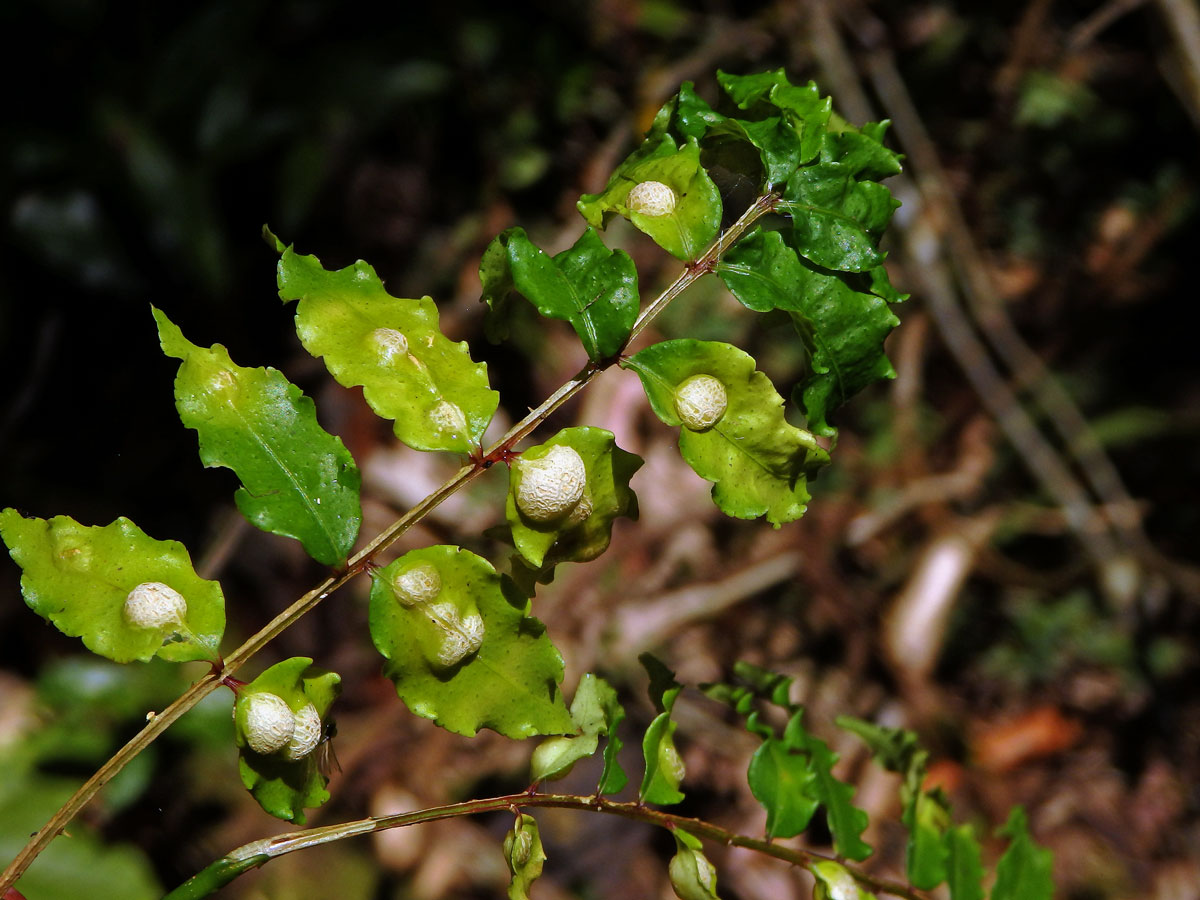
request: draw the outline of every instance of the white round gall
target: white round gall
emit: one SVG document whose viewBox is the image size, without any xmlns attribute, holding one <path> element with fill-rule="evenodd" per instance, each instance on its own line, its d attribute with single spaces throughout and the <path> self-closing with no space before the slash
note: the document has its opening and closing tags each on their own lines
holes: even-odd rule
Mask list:
<svg viewBox="0 0 1200 900">
<path fill-rule="evenodd" d="M 186 600 L 181 594 L 169 586 L 159 582 L 148 582 L 137 585 L 127 596 L 123 608 L 123 614 L 127 623 L 138 628 L 161 630 L 170 626 L 182 624 L 187 612 Z"/>
<path fill-rule="evenodd" d="M 632 188 L 627 196 L 626 205 L 630 211 L 648 217 L 659 217 L 667 215 L 673 212 L 676 206 L 676 194 L 670 186 L 657 181 L 645 181 L 639 183 Z"/>
<path fill-rule="evenodd" d="M 675 397 L 676 411 L 685 427 L 693 431 L 705 431 L 717 423 L 726 412 L 728 401 L 726 390 L 721 381 L 710 375 L 700 374 L 688 378 L 676 388 Z"/>
<path fill-rule="evenodd" d="M 439 572 L 435 567 L 427 563 L 420 563 L 399 574 L 392 581 L 393 590 L 402 606 L 410 607 L 431 601 L 440 593 L 442 584 Z"/>
<path fill-rule="evenodd" d="M 537 459 L 521 458 L 514 464 L 518 480 L 515 498 L 516 506 L 525 517 L 536 523 L 552 522 L 572 512 L 583 498 L 587 474 L 585 464 L 576 450 L 566 445 L 556 445 L 549 448 L 545 455 Z"/>
<path fill-rule="evenodd" d="M 244 697 L 244 734 L 247 745 L 255 752 L 264 755 L 274 753 L 287 746 L 295 730 L 296 718 L 286 701 L 277 695 L 269 692 L 257 692 Z"/>
<path fill-rule="evenodd" d="M 311 702 L 294 714 L 294 726 L 291 736 L 283 749 L 283 756 L 290 760 L 300 760 L 311 754 L 321 741 L 323 729 L 323 724 L 315 706 Z"/>
<path fill-rule="evenodd" d="M 381 327 L 372 331 L 369 336 L 369 340 L 374 346 L 383 364 L 389 364 L 396 359 L 407 355 L 409 347 L 407 339 L 403 333 L 395 329 Z"/>
</svg>

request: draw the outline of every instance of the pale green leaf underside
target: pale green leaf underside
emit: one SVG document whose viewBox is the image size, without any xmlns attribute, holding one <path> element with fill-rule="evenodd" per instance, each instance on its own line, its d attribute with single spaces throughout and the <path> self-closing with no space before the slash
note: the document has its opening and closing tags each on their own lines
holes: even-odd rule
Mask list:
<svg viewBox="0 0 1200 900">
<path fill-rule="evenodd" d="M 49 519 L 25 518 L 13 508 L 0 512 L 0 534 L 23 571 L 21 585 L 26 604 L 69 636 L 80 637 L 89 650 L 117 662 L 145 661 L 157 655 L 169 661 L 216 660 L 225 624 L 224 599 L 219 583 L 202 579 L 194 572 L 188 552 L 180 542 L 153 540 L 124 516 L 105 526 L 85 526 L 64 515 Z M 127 595 L 140 584 L 152 582 L 165 584 L 183 596 L 187 606 L 182 626 L 162 630 L 136 627 L 126 622 L 123 611 Z"/>
<path fill-rule="evenodd" d="M 465 342 L 453 343 L 439 332 L 437 308 L 430 298 L 403 299 L 390 296 L 372 267 L 361 261 L 338 271 L 326 271 L 315 256 L 302 256 L 283 248 L 278 271 L 279 292 L 283 301 L 299 300 L 296 316 L 297 332 L 308 353 L 322 358 L 337 381 L 348 387 L 362 386 L 365 399 L 379 416 L 393 420 L 396 437 L 415 449 L 466 452 L 477 447 L 499 401 L 498 394 L 490 389 L 485 364 L 472 362 Z"/>
<path fill-rule="evenodd" d="M 536 783 L 564 776 L 576 762 L 595 753 L 601 736 L 609 735 L 623 714 L 614 689 L 598 676 L 589 673 L 582 676 L 569 711 L 580 734 L 572 737 L 554 737 L 540 745 L 533 758 L 532 781 Z"/>
<path fill-rule="evenodd" d="M 305 823 L 304 809 L 318 807 L 328 800 L 327 777 L 321 772 L 316 760 L 316 752 L 300 760 L 291 760 L 275 755 L 267 756 L 259 755 L 247 747 L 241 728 L 235 730 L 235 738 L 239 747 L 239 773 L 244 785 L 264 810 L 275 817 L 298 824 Z M 340 677 L 335 673 L 313 666 L 311 658 L 294 657 L 271 666 L 250 683 L 241 689 L 242 693 L 269 692 L 282 698 L 295 713 L 311 702 L 323 720 L 340 691 Z"/>
<path fill-rule="evenodd" d="M 489 562 L 456 546 L 441 545 L 414 550 L 374 573 L 370 609 L 370 630 L 376 647 L 387 660 L 383 671 L 411 711 L 455 732 L 469 736 L 486 727 L 512 738 L 572 733 L 576 730 L 558 687 L 563 675 L 563 660 L 544 633 L 542 623 L 527 615 L 528 603 L 515 589 L 507 590 Z M 483 638 L 478 650 L 449 668 L 438 665 L 435 652 L 440 624 L 432 621 L 421 604 L 409 608 L 400 604 L 392 585 L 394 578 L 422 564 L 435 568 L 442 584 L 434 602 L 455 604 L 463 615 L 477 614 L 482 620 Z"/>
<path fill-rule="evenodd" d="M 510 471 L 510 483 L 506 501 L 506 516 L 518 551 L 535 568 L 551 567 L 560 562 L 581 562 L 595 559 L 609 547 L 614 519 L 622 515 L 635 520 L 638 514 L 637 500 L 629 486 L 629 480 L 643 462 L 640 458 L 617 447 L 611 432 L 599 428 L 584 426 L 563 429 L 543 444 L 528 449 L 520 455 L 523 460 L 539 460 L 554 446 L 570 446 L 581 456 L 587 475 L 586 494 L 593 511 L 584 520 L 572 523 L 569 518 L 545 522 L 532 521 L 520 511 L 515 498 L 521 481 L 521 466 L 513 466 Z"/>
<path fill-rule="evenodd" d="M 313 558 L 326 565 L 344 563 L 356 539 L 361 519 L 359 492 L 361 479 L 355 463 L 339 438 L 329 434 L 318 424 L 314 404 L 274 368 L 251 368 L 235 365 L 220 343 L 207 349 L 191 344 L 160 310 L 153 309 L 164 353 L 182 361 L 175 382 L 176 404 L 183 424 L 198 432 L 201 459 L 206 466 L 232 468 L 244 485 L 235 493 L 236 504 L 250 522 L 265 531 L 298 539 Z"/>
<path fill-rule="evenodd" d="M 754 518 L 764 515 L 775 526 L 798 519 L 804 513 L 808 499 L 807 476 L 828 461 L 828 455 L 807 432 L 790 425 L 784 417 L 782 400 L 767 377 L 756 370 L 753 358 L 729 344 L 684 339 L 662 342 L 645 349 L 622 363 L 639 374 L 654 412 L 668 425 L 683 425 L 675 406 L 675 387 L 693 375 L 704 374 L 717 378 L 724 387 L 729 402 L 722 418 L 707 431 L 695 431 L 682 426 L 679 443 L 682 456 L 701 477 L 713 482 L 713 499 L 724 513 L 740 518 Z"/>
</svg>

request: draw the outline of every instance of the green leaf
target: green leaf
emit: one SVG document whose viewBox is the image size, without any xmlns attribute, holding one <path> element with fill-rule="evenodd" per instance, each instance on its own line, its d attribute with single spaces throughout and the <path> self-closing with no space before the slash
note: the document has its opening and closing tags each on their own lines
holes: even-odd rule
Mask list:
<svg viewBox="0 0 1200 900">
<path fill-rule="evenodd" d="M 869 288 L 860 277 L 828 271 L 800 258 L 779 233 L 755 228 L 726 253 L 717 271 L 731 292 L 745 306 L 760 313 L 777 308 L 789 312 L 810 357 L 809 374 L 796 386 L 795 397 L 805 412 L 810 429 L 829 438 L 837 433 L 825 420 L 830 413 L 863 388 L 880 379 L 894 377 L 895 372 L 883 351 L 884 340 L 899 321 L 887 305 L 906 298 L 893 290 L 882 266 L 872 269 Z"/>
<path fill-rule="evenodd" d="M 814 893 L 814 900 L 876 900 L 875 895 L 861 886 L 849 871 L 842 865 L 833 861 L 823 860 L 813 864 L 809 869 L 816 878 Z"/>
<path fill-rule="evenodd" d="M 325 432 L 318 423 L 313 402 L 274 368 L 246 368 L 234 364 L 222 344 L 206 349 L 193 345 L 161 311 L 152 307 L 164 353 L 183 361 L 175 381 L 176 404 L 184 425 L 198 431 L 201 459 L 207 467 L 230 467 L 244 485 L 235 494 L 236 504 L 249 521 L 262 530 L 298 539 L 313 558 L 327 566 L 344 563 L 357 536 L 361 520 L 359 470 L 340 439 Z"/>
<path fill-rule="evenodd" d="M 738 76 L 718 71 L 718 82 L 739 108 L 764 115 L 764 108 L 772 112 L 777 111 L 800 139 L 798 164 L 808 163 L 817 156 L 822 147 L 831 116 L 832 102 L 830 97 L 822 98 L 816 84 L 810 81 L 806 86 L 793 86 L 788 80 L 783 68 L 774 71 L 747 76 Z"/>
<path fill-rule="evenodd" d="M 638 513 L 637 499 L 629 487 L 629 480 L 642 464 L 640 458 L 617 447 L 611 432 L 596 427 L 573 427 L 562 430 L 543 444 L 527 449 L 511 467 L 505 514 L 518 552 L 534 567 L 545 568 L 566 561 L 586 561 L 596 558 L 610 545 L 613 521 L 620 515 L 636 520 Z M 545 460 L 552 447 L 571 447 L 582 461 L 586 475 L 582 496 L 572 508 L 549 520 L 538 521 L 526 515 L 517 502 L 527 472 L 540 476 L 538 460 Z"/>
<path fill-rule="evenodd" d="M 782 116 L 776 115 L 759 120 L 729 118 L 715 111 L 695 93 L 691 82 L 684 82 L 677 96 L 664 107 L 666 114 L 658 126 L 686 140 L 693 139 L 701 142 L 706 164 L 712 169 L 714 161 L 728 161 L 733 157 L 729 145 L 745 142 L 757 149 L 762 168 L 764 187 L 783 183 L 800 162 L 803 150 L 798 131 Z"/>
<path fill-rule="evenodd" d="M 347 387 L 361 386 L 367 402 L 378 415 L 394 421 L 395 436 L 414 449 L 466 452 L 477 446 L 499 402 L 498 394 L 489 388 L 485 364 L 472 362 L 465 342 L 452 343 L 438 331 L 438 311 L 431 298 L 403 299 L 390 296 L 372 267 L 361 261 L 338 271 L 326 271 L 315 256 L 300 256 L 289 247 L 282 249 L 278 270 L 279 294 L 284 301 L 299 300 L 296 314 L 297 332 L 307 352 L 323 359 L 337 381 Z"/>
<path fill-rule="evenodd" d="M 508 579 L 503 581 L 487 561 L 456 546 L 441 545 L 414 550 L 374 573 L 370 605 L 370 629 L 375 646 L 388 661 L 383 669 L 410 710 L 456 733 L 471 736 L 486 727 L 512 738 L 572 733 L 576 730 L 558 687 L 563 675 L 563 660 L 544 633 L 544 625 L 528 615 L 528 602 Z"/>
<path fill-rule="evenodd" d="M 867 813 L 851 804 L 855 789 L 832 775 L 832 769 L 838 758 L 824 741 L 808 733 L 801 723 L 802 711 L 792 717 L 785 730 L 784 738 L 790 746 L 802 748 L 810 755 L 812 768 L 815 774 L 814 793 L 826 810 L 827 822 L 834 841 L 834 846 L 840 856 L 855 860 L 866 859 L 873 849 L 861 840 L 860 835 L 869 823 Z"/>
<path fill-rule="evenodd" d="M 1027 819 L 1023 808 L 1018 806 L 1011 811 L 1008 821 L 998 830 L 999 834 L 1010 838 L 1010 845 L 996 865 L 996 880 L 991 893 L 991 900 L 1049 900 L 1053 897 L 1054 885 L 1052 876 L 1053 856 L 1050 850 L 1037 846 L 1029 835 Z"/>
<path fill-rule="evenodd" d="M 600 736 L 611 734 L 611 730 L 624 714 L 614 689 L 601 678 L 589 673 L 583 676 L 571 704 L 570 715 L 579 732 L 577 736 L 551 738 L 541 743 L 534 753 L 531 761 L 532 781 L 536 783 L 564 777 L 578 760 L 592 755 L 597 749 Z"/>
<path fill-rule="evenodd" d="M 683 426 L 676 404 L 676 389 L 694 376 L 707 375 L 720 382 L 727 399 L 726 411 L 715 424 L 703 431 L 682 426 L 679 443 L 682 456 L 700 476 L 714 483 L 713 499 L 724 513 L 741 518 L 764 516 L 775 526 L 802 517 L 808 500 L 807 477 L 828 461 L 828 455 L 809 433 L 789 424 L 784 417 L 782 400 L 765 374 L 756 371 L 753 358 L 729 344 L 685 339 L 663 342 L 647 348 L 621 363 L 639 374 L 654 412 L 668 425 Z"/>
<path fill-rule="evenodd" d="M 581 196 L 577 208 L 592 227 L 603 227 L 608 219 L 618 214 L 627 218 L 669 253 L 681 260 L 696 260 L 716 237 L 720 227 L 722 212 L 720 193 L 700 162 L 700 148 L 693 139 L 679 148 L 668 134 L 650 138 L 617 168 L 603 192 Z M 637 184 L 654 181 L 666 185 L 674 192 L 675 204 L 673 210 L 661 215 L 647 215 L 633 211 L 626 205 L 630 192 Z"/>
<path fill-rule="evenodd" d="M 835 162 L 847 167 L 856 179 L 880 180 L 898 174 L 902 171 L 901 156 L 882 145 L 882 138 L 890 122 L 885 120 L 879 123 L 867 123 L 857 130 L 851 128 L 838 132 L 826 133 L 821 152 L 821 162 Z"/>
<path fill-rule="evenodd" d="M 294 657 L 271 666 L 250 683 L 239 689 L 235 718 L 235 739 L 240 749 L 239 770 L 242 782 L 265 811 L 278 818 L 300 824 L 305 822 L 304 809 L 321 806 L 330 797 L 326 787 L 328 779 L 317 763 L 317 753 L 311 752 L 300 759 L 289 759 L 279 753 L 266 755 L 257 753 L 248 746 L 246 715 L 248 703 L 255 694 L 270 693 L 282 699 L 295 714 L 312 704 L 321 720 L 325 721 L 329 708 L 340 691 L 340 678 L 337 674 L 312 665 L 312 658 Z"/>
<path fill-rule="evenodd" d="M 836 271 L 861 272 L 879 265 L 885 256 L 877 250 L 877 237 L 886 227 L 897 204 L 887 188 L 874 182 L 855 180 L 851 169 L 839 163 L 820 163 L 798 169 L 787 181 L 783 198 L 777 204 L 777 210 L 792 215 L 794 248 L 804 257 L 819 266 Z"/>
<path fill-rule="evenodd" d="M 608 737 L 603 756 L 603 768 L 597 787 L 597 795 L 607 795 L 619 793 L 627 784 L 628 778 L 619 761 L 619 755 L 624 743 L 618 736 L 618 727 L 625 717 L 624 709 L 618 703 L 613 710 L 608 725 Z"/>
<path fill-rule="evenodd" d="M 678 724 L 671 720 L 669 711 L 658 715 L 646 730 L 643 740 L 643 753 L 646 765 L 644 776 L 639 792 L 639 800 L 644 803 L 671 805 L 681 802 L 685 795 L 678 789 L 685 773 L 683 762 L 674 744 L 674 734 Z"/>
<path fill-rule="evenodd" d="M 569 322 L 579 336 L 590 359 L 598 361 L 614 357 L 625 344 L 640 309 L 636 266 L 625 251 L 613 251 L 606 247 L 593 228 L 588 227 L 572 248 L 551 257 L 532 243 L 522 228 L 509 228 L 493 240 L 485 252 L 480 267 L 483 298 L 494 312 L 499 310 L 508 293 L 514 290 L 526 297 L 542 315 Z"/>
<path fill-rule="evenodd" d="M 909 831 L 909 838 L 906 851 L 906 864 L 908 879 L 916 887 L 929 891 L 946 880 L 949 849 L 944 836 L 951 823 L 949 811 L 939 795 L 920 790 L 919 786 L 906 801 L 903 820 Z"/>
<path fill-rule="evenodd" d="M 638 657 L 650 676 L 649 692 L 651 700 L 660 712 L 647 729 L 643 738 L 643 753 L 645 761 L 645 771 L 638 798 L 643 802 L 669 805 L 681 802 L 685 796 L 678 788 L 684 776 L 684 765 L 674 743 L 674 735 L 677 725 L 670 717 L 674 703 L 682 688 L 670 670 L 650 654 L 643 654 Z"/>
<path fill-rule="evenodd" d="M 25 518 L 12 508 L 0 512 L 0 534 L 23 573 L 20 586 L 28 606 L 67 635 L 81 638 L 90 651 L 118 662 L 145 661 L 155 656 L 174 662 L 217 659 L 225 622 L 223 593 L 218 582 L 201 579 L 193 570 L 187 550 L 179 542 L 154 540 L 123 516 L 107 526 L 83 526 L 66 515 L 49 519 Z M 136 587 L 147 584 L 164 584 L 187 602 L 182 621 L 147 628 L 131 624 L 125 613 L 126 599 Z"/>
<path fill-rule="evenodd" d="M 676 840 L 677 851 L 669 864 L 669 880 L 676 895 L 682 900 L 719 900 L 716 890 L 716 869 L 703 853 L 701 842 L 691 834 L 680 828 L 673 828 L 672 833 Z"/>
<path fill-rule="evenodd" d="M 527 814 L 519 814 L 517 824 L 507 834 L 504 840 L 503 849 L 506 861 L 511 874 L 508 896 L 511 900 L 529 900 L 529 890 L 533 882 L 541 875 L 546 857 L 540 837 L 538 826 L 534 818 Z"/>
<path fill-rule="evenodd" d="M 970 825 L 963 825 L 949 829 L 946 834 L 947 851 L 947 879 L 951 900 L 983 900 L 984 894 L 982 887 L 983 871 L 981 861 L 981 848 Z"/>
<path fill-rule="evenodd" d="M 815 774 L 806 753 L 798 752 L 785 741 L 775 737 L 767 737 L 753 755 L 748 770 L 748 781 L 751 792 L 767 811 L 766 834 L 768 838 L 796 836 L 807 827 L 818 807 L 819 801 L 815 794 Z"/>
</svg>

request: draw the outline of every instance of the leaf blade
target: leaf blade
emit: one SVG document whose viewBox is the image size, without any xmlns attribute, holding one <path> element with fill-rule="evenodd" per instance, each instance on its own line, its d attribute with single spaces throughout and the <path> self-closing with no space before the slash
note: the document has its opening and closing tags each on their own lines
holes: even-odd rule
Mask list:
<svg viewBox="0 0 1200 900">
<path fill-rule="evenodd" d="M 27 518 L 11 507 L 0 512 L 0 534 L 22 571 L 21 589 L 28 605 L 67 635 L 81 638 L 89 650 L 117 662 L 145 661 L 156 655 L 173 662 L 217 659 L 225 624 L 224 599 L 219 583 L 200 578 L 193 570 L 187 548 L 175 541 L 156 541 L 123 516 L 106 526 L 85 526 L 64 515 L 49 519 Z M 163 583 L 184 596 L 187 606 L 181 631 L 173 632 L 134 627 L 124 618 L 123 609 L 128 595 L 138 584 Z"/>
<path fill-rule="evenodd" d="M 527 615 L 528 604 L 485 560 L 456 546 L 440 545 L 413 550 L 374 573 L 370 604 L 370 628 L 374 644 L 387 661 L 383 673 L 394 682 L 399 696 L 414 714 L 431 719 L 448 730 L 469 736 L 486 727 L 512 738 L 574 733 L 575 727 L 558 688 L 563 676 L 563 663 L 538 620 Z M 478 614 L 483 634 L 477 650 L 450 666 L 436 665 L 436 645 L 444 636 L 419 607 L 406 608 L 397 601 L 395 578 L 421 564 L 436 567 L 445 596 L 437 602 L 454 603 L 461 621 Z"/>
<path fill-rule="evenodd" d="M 359 499 L 361 476 L 350 454 L 341 441 L 318 425 L 314 403 L 275 369 L 237 366 L 220 343 L 206 349 L 193 345 L 161 311 L 152 307 L 164 354 L 182 360 L 175 382 L 176 404 L 183 424 L 198 433 L 201 460 L 208 467 L 225 467 L 234 471 L 242 482 L 234 500 L 247 519 L 261 530 L 298 539 L 313 558 L 327 566 L 346 562 L 362 521 Z"/>
<path fill-rule="evenodd" d="M 363 261 L 337 271 L 326 270 L 315 256 L 300 256 L 289 246 L 282 249 L 278 269 L 279 295 L 284 302 L 298 301 L 296 314 L 297 332 L 308 353 L 322 358 L 337 382 L 348 387 L 362 387 L 365 400 L 379 416 L 393 420 L 395 436 L 413 449 L 467 452 L 477 446 L 497 407 L 500 396 L 489 387 L 485 364 L 472 361 L 465 342 L 453 343 L 439 331 L 437 308 L 430 297 L 415 299 L 396 298 L 387 293 L 374 269 Z"/>
</svg>

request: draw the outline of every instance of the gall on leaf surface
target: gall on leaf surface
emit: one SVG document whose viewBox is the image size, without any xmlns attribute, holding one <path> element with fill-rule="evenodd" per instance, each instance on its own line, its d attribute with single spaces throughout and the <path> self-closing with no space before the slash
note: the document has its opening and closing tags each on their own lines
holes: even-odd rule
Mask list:
<svg viewBox="0 0 1200 900">
<path fill-rule="evenodd" d="M 513 828 L 507 833 L 503 843 L 503 851 L 510 873 L 510 882 L 507 893 L 509 900 L 530 900 L 529 890 L 535 880 L 541 875 L 546 857 L 536 821 L 531 815 L 522 813 L 517 815 L 517 821 Z"/>
<path fill-rule="evenodd" d="M 680 828 L 673 828 L 672 833 L 676 841 L 676 853 L 670 862 L 668 870 L 669 879 L 676 896 L 683 900 L 720 900 L 716 890 L 717 874 L 715 868 L 703 853 L 702 844 L 695 836 Z"/>
<path fill-rule="evenodd" d="M 509 489 L 506 501 L 506 516 L 518 552 L 535 569 L 545 569 L 565 561 L 580 562 L 595 559 L 608 548 L 611 538 L 613 522 L 620 515 L 636 520 L 638 513 L 637 498 L 629 486 L 630 479 L 642 464 L 640 458 L 617 447 L 612 433 L 603 429 L 584 426 L 563 429 L 543 444 L 525 450 L 511 468 Z M 517 500 L 529 465 L 545 458 L 556 447 L 570 447 L 580 455 L 586 474 L 583 496 L 578 504 L 562 516 L 548 521 L 536 521 L 523 513 Z"/>
<path fill-rule="evenodd" d="M 674 257 L 685 261 L 697 259 L 716 237 L 721 224 L 722 205 L 719 191 L 700 162 L 700 147 L 693 139 L 679 147 L 669 134 L 652 135 L 615 170 L 603 192 L 581 196 L 577 208 L 591 227 L 602 228 L 614 215 L 624 216 Z M 676 200 L 673 210 L 663 215 L 647 215 L 630 209 L 627 203 L 631 190 L 643 182 L 656 182 L 668 186 L 674 193 Z"/>
<path fill-rule="evenodd" d="M 682 686 L 676 681 L 672 672 L 651 654 L 643 654 L 638 658 L 650 676 L 649 695 L 659 712 L 649 725 L 643 737 L 644 776 L 639 791 L 639 798 L 641 802 L 669 805 L 681 802 L 686 796 L 678 789 L 684 776 L 684 765 L 673 740 L 677 725 L 671 718 L 671 711 Z"/>
<path fill-rule="evenodd" d="M 235 365 L 221 344 L 205 349 L 192 344 L 161 311 L 154 309 L 162 348 L 166 355 L 182 360 L 174 385 L 176 403 L 183 425 L 198 431 L 200 457 L 206 466 L 231 468 L 243 483 L 234 496 L 236 504 L 247 520 L 262 530 L 298 539 L 313 559 L 328 566 L 344 563 L 358 534 L 361 519 L 359 470 L 340 438 L 329 434 L 318 424 L 314 403 L 274 368 L 251 368 Z"/>
<path fill-rule="evenodd" d="M 611 745 L 618 724 L 624 717 L 624 711 L 618 701 L 616 691 L 603 679 L 589 672 L 583 676 L 577 688 L 570 707 L 571 717 L 579 733 L 574 736 L 551 737 L 534 750 L 531 765 L 533 783 L 565 777 L 578 760 L 591 756 L 598 748 L 600 736 L 608 736 Z M 609 759 L 607 751 L 605 757 L 606 770 L 600 779 L 601 793 L 614 793 L 624 788 L 625 776 L 618 766 L 609 773 Z M 616 767 L 615 752 L 612 764 Z"/>
<path fill-rule="evenodd" d="M 510 582 L 502 579 L 485 559 L 455 546 L 441 545 L 414 550 L 373 573 L 369 622 L 373 642 L 386 661 L 383 674 L 394 682 L 398 695 L 412 712 L 456 733 L 471 736 L 486 727 L 512 738 L 575 733 L 576 728 L 561 696 L 562 658 L 546 636 L 543 624 L 528 615 L 529 602 Z M 442 665 L 436 653 L 457 621 L 472 621 L 478 615 L 483 637 L 477 648 L 452 665 Z M 426 566 L 436 569 L 441 583 L 436 597 L 406 606 L 400 602 L 394 585 L 408 570 Z"/>
<path fill-rule="evenodd" d="M 367 402 L 380 417 L 394 420 L 394 432 L 401 441 L 415 449 L 466 453 L 477 446 L 497 407 L 500 395 L 490 389 L 485 364 L 472 361 L 465 342 L 452 342 L 439 332 L 437 308 L 431 298 L 405 299 L 390 296 L 372 267 L 362 261 L 337 271 L 327 271 L 315 256 L 303 256 L 274 240 L 281 255 L 278 267 L 279 295 L 284 302 L 299 301 L 296 313 L 297 334 L 310 355 L 323 358 L 334 379 L 346 387 L 361 386 Z"/>
<path fill-rule="evenodd" d="M 247 744 L 245 713 L 247 701 L 256 693 L 270 693 L 282 698 L 295 714 L 311 704 L 324 722 L 330 707 L 340 692 L 340 675 L 314 666 L 311 658 L 294 657 L 271 666 L 250 683 L 240 688 L 235 709 L 235 739 L 239 748 L 239 772 L 243 784 L 266 812 L 278 818 L 298 824 L 305 823 L 304 809 L 318 807 L 329 799 L 328 778 L 321 772 L 314 752 L 298 760 L 288 759 L 283 753 L 257 754 Z"/>
<path fill-rule="evenodd" d="M 748 308 L 761 313 L 776 308 L 789 313 L 809 355 L 809 370 L 792 392 L 811 429 L 824 437 L 835 437 L 837 432 L 828 422 L 828 415 L 868 385 L 896 374 L 884 351 L 884 339 L 899 322 L 888 304 L 907 298 L 893 291 L 882 266 L 870 272 L 870 283 L 861 275 L 850 275 L 823 269 L 800 257 L 780 233 L 755 228 L 727 252 L 717 271 L 733 295 Z"/>
<path fill-rule="evenodd" d="M 626 341 L 639 312 L 640 298 L 635 264 L 625 251 L 613 251 L 606 247 L 593 228 L 588 227 L 572 248 L 551 257 L 531 242 L 523 229 L 516 227 L 504 231 L 489 244 L 480 263 L 482 297 L 491 310 L 493 319 L 504 317 L 510 292 L 515 291 L 530 301 L 543 316 L 567 321 L 577 333 L 590 359 L 596 361 L 608 359 L 618 353 Z M 502 337 L 505 329 L 500 326 L 498 333 Z"/>
<path fill-rule="evenodd" d="M 746 519 L 764 516 L 775 526 L 801 518 L 807 507 L 807 478 L 828 463 L 828 455 L 809 433 L 786 422 L 782 400 L 767 376 L 756 370 L 754 358 L 727 343 L 681 339 L 654 344 L 621 363 L 639 375 L 655 414 L 667 425 L 683 426 L 676 404 L 676 388 L 694 375 L 711 375 L 724 385 L 728 406 L 719 421 L 703 432 L 681 427 L 679 447 L 683 457 L 698 475 L 714 483 L 711 496 L 725 514 Z"/>
<path fill-rule="evenodd" d="M 200 578 L 193 569 L 187 549 L 179 542 L 154 540 L 124 516 L 105 526 L 84 526 L 69 517 L 26 518 L 11 507 L 0 512 L 0 534 L 22 571 L 21 588 L 28 606 L 68 636 L 80 637 L 89 650 L 116 662 L 147 661 L 155 656 L 176 662 L 217 659 L 225 623 L 224 598 L 219 583 Z M 129 624 L 124 609 L 129 593 L 142 584 L 164 584 L 185 598 L 186 610 L 182 623 L 161 628 L 144 628 Z"/>
<path fill-rule="evenodd" d="M 831 860 L 823 860 L 813 864 L 810 869 L 816 880 L 813 896 L 814 900 L 877 900 L 876 895 L 860 885 L 850 872 L 843 865 Z"/>
</svg>

